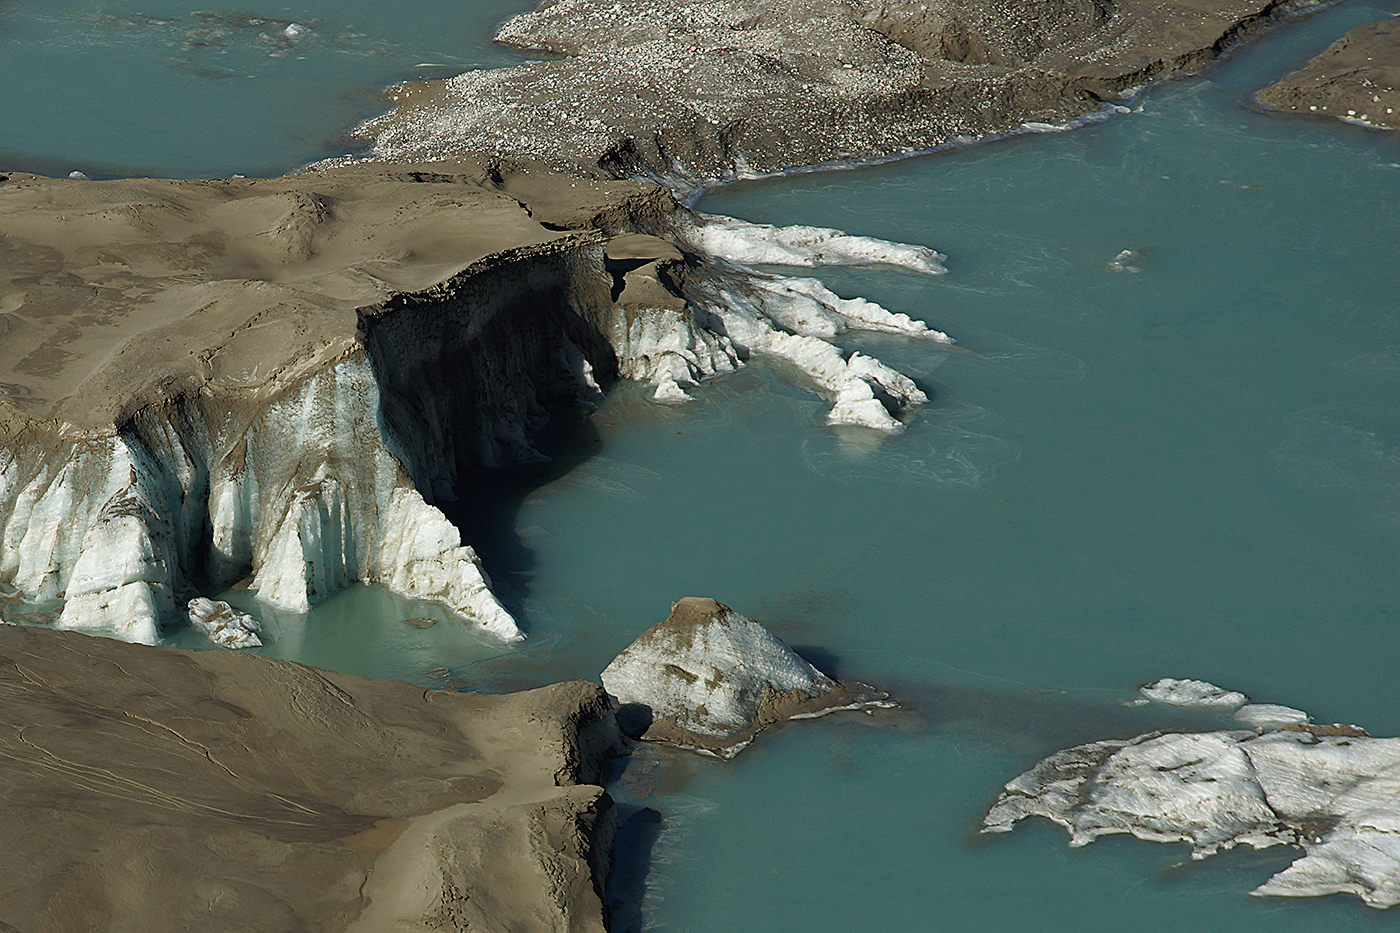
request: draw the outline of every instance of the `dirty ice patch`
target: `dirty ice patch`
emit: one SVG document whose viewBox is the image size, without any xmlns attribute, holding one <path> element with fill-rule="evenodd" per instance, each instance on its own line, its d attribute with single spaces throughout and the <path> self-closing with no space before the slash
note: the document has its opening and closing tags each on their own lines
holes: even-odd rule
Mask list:
<svg viewBox="0 0 1400 933">
<path fill-rule="evenodd" d="M 260 638 L 261 626 L 256 619 L 231 607 L 227 602 L 213 600 L 203 597 L 197 597 L 188 601 L 187 610 L 191 627 L 216 644 L 229 648 L 257 647 L 263 645 Z"/>
</svg>

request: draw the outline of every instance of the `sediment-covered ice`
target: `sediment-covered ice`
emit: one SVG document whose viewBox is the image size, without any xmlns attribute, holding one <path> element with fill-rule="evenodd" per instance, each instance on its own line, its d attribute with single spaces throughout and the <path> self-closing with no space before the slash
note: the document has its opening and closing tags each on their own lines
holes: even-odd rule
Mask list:
<svg viewBox="0 0 1400 933">
<path fill-rule="evenodd" d="M 1105 740 L 1057 752 L 1007 784 L 985 819 L 983 832 L 1006 832 L 1027 816 L 1043 816 L 1067 829 L 1072 846 L 1086 845 L 1103 834 L 1127 833 L 1149 841 L 1189 843 L 1197 860 L 1242 844 L 1257 848 L 1286 845 L 1302 848 L 1305 855 L 1252 892 L 1258 895 L 1302 896 L 1351 893 L 1375 908 L 1400 904 L 1400 738 L 1372 738 L 1356 727 L 1308 725 L 1295 719 L 1302 711 L 1265 704 L 1244 706 L 1239 717 L 1267 731 L 1236 730 L 1196 733 L 1156 732 L 1125 740 Z"/>
<path fill-rule="evenodd" d="M 762 727 L 785 718 L 810 718 L 832 710 L 893 705 L 886 695 L 857 684 L 843 684 L 821 673 L 758 623 L 709 598 L 688 597 L 675 602 L 668 620 L 648 630 L 612 661 L 602 673 L 603 686 L 623 705 L 619 721 L 643 719 L 634 729 L 649 739 L 684 746 L 727 757 L 740 751 Z"/>
<path fill-rule="evenodd" d="M 735 263 L 783 265 L 806 267 L 864 265 L 891 265 L 922 273 L 937 275 L 945 273 L 945 256 L 928 247 L 899 243 L 866 236 L 851 235 L 836 229 L 802 225 L 778 226 L 751 223 L 720 215 L 698 215 L 695 223 L 681 227 L 679 231 L 683 240 L 695 250 L 725 257 Z"/>
<path fill-rule="evenodd" d="M 205 597 L 197 597 L 188 601 L 187 610 L 191 627 L 207 637 L 211 641 L 224 647 L 233 648 L 258 647 L 262 644 L 260 637 L 261 627 L 257 620 L 248 614 L 237 611 L 226 602 L 212 600 Z"/>
</svg>

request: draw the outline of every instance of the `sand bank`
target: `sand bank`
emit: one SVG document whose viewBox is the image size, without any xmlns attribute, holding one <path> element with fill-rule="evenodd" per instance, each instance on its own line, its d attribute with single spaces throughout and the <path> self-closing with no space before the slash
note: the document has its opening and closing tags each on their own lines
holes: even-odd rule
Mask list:
<svg viewBox="0 0 1400 933">
<path fill-rule="evenodd" d="M 568 683 L 508 696 L 467 695 L 359 678 L 232 652 L 183 652 L 39 629 L 0 625 L 0 690 L 4 691 L 0 776 L 6 786 L 0 821 L 0 920 L 22 930 L 263 930 L 604 929 L 600 890 L 606 872 L 612 804 L 597 784 L 618 740 L 607 698 L 596 684 Z"/>
<path fill-rule="evenodd" d="M 1258 102 L 1271 110 L 1307 116 L 1324 116 L 1384 129 L 1400 129 L 1400 35 L 1400 27 L 1394 19 L 1355 28 L 1302 68 L 1258 93 Z"/>
</svg>

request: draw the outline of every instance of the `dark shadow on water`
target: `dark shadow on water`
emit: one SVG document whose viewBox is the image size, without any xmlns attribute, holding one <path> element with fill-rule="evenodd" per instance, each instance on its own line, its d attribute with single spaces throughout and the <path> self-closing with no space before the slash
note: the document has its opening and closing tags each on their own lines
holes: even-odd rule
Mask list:
<svg viewBox="0 0 1400 933">
<path fill-rule="evenodd" d="M 643 735 L 653 722 L 653 710 L 644 704 L 638 703 L 625 703 L 620 705 L 616 712 L 616 719 L 619 727 L 628 737 L 636 739 Z"/>
<path fill-rule="evenodd" d="M 640 933 L 644 924 L 642 908 L 654 847 L 664 827 L 663 815 L 654 808 L 619 805 L 617 834 L 615 839 L 613 861 L 604 896 L 604 902 L 609 918 L 609 929 L 614 933 Z"/>
<path fill-rule="evenodd" d="M 586 410 L 572 403 L 552 409 L 546 426 L 531 439 L 536 449 L 548 459 L 490 469 L 470 468 L 460 473 L 455 488 L 457 502 L 441 502 L 437 505 L 462 533 L 463 541 L 477 551 L 499 600 L 520 622 L 525 623 L 524 604 L 536 564 L 533 551 L 523 543 L 516 529 L 517 514 L 532 492 L 564 476 L 600 451 L 601 439 Z"/>
<path fill-rule="evenodd" d="M 800 645 L 790 645 L 793 651 L 823 674 L 833 679 L 839 680 L 841 663 L 839 657 L 826 649 L 818 646 Z"/>
</svg>

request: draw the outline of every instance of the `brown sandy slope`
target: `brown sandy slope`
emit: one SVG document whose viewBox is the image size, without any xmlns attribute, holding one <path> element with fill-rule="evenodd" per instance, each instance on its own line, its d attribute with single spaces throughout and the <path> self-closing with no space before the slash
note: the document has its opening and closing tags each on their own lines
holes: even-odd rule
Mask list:
<svg viewBox="0 0 1400 933">
<path fill-rule="evenodd" d="M 603 930 L 602 910 L 591 862 L 610 845 L 611 802 L 594 782 L 616 742 L 616 727 L 601 687 L 574 682 L 508 696 L 476 696 L 363 679 L 231 652 L 190 652 L 134 646 L 72 633 L 0 625 L 0 928 L 27 931 L 121 931 L 472 930 Z"/>
<path fill-rule="evenodd" d="M 100 432 L 144 405 L 198 388 L 264 398 L 291 382 L 324 368 L 355 343 L 358 308 L 435 284 L 487 256 L 598 234 L 588 227 L 623 220 L 629 212 L 670 209 L 659 191 L 631 183 L 573 184 L 526 172 L 504 178 L 465 162 L 444 166 L 355 169 L 285 178 L 181 181 L 136 179 L 96 182 L 0 173 L 0 429 L 17 416 Z"/>
<path fill-rule="evenodd" d="M 1332 117 L 1389 129 L 1400 129 L 1400 45 L 1400 23 L 1392 19 L 1355 28 L 1306 65 L 1258 94 L 1258 101 L 1268 108 L 1292 114 Z"/>
</svg>

